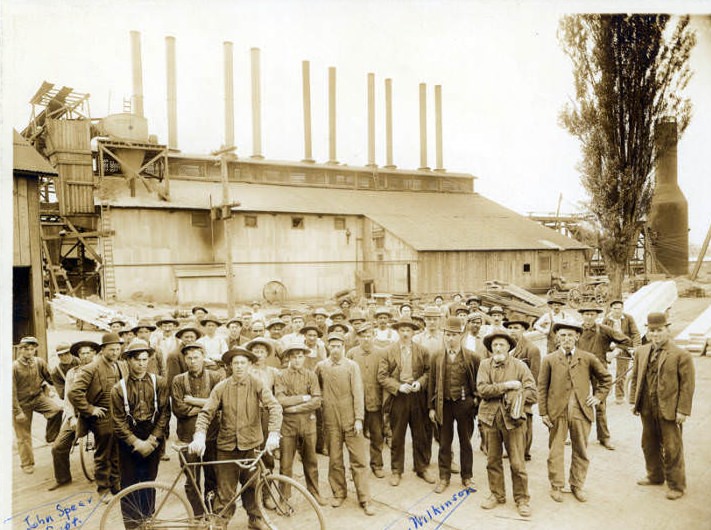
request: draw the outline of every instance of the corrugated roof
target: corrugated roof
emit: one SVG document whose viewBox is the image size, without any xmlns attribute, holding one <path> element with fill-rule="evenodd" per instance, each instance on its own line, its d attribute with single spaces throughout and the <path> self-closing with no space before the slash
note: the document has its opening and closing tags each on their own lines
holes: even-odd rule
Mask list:
<svg viewBox="0 0 711 530">
<path fill-rule="evenodd" d="M 51 174 L 56 175 L 58 173 L 37 151 L 32 145 L 15 130 L 13 130 L 14 135 L 13 140 L 13 170 L 42 174 Z"/>
<path fill-rule="evenodd" d="M 541 225 L 478 194 L 377 191 L 231 183 L 231 201 L 241 203 L 240 211 L 353 215 L 366 215 L 418 251 L 517 250 L 586 249 L 585 245 Z M 132 207 L 186 209 L 205 209 L 222 203 L 222 185 L 218 182 L 207 182 L 192 180 L 170 180 L 170 202 L 161 201 L 154 195 L 149 195 L 139 183 L 137 197 L 130 197 L 125 180 L 105 179 L 104 188 L 113 207 Z"/>
</svg>

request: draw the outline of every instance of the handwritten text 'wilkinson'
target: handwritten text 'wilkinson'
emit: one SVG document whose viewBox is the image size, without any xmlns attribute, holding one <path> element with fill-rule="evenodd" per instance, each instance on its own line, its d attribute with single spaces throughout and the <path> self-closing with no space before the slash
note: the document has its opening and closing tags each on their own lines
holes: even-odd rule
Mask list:
<svg viewBox="0 0 711 530">
<path fill-rule="evenodd" d="M 424 527 L 438 517 L 442 516 L 459 506 L 463 501 L 467 499 L 469 495 L 476 492 L 475 488 L 468 487 L 453 494 L 449 500 L 437 505 L 432 505 L 427 509 L 425 514 L 419 515 L 413 515 L 409 516 L 409 520 L 412 525 L 408 530 L 413 530 Z"/>
</svg>

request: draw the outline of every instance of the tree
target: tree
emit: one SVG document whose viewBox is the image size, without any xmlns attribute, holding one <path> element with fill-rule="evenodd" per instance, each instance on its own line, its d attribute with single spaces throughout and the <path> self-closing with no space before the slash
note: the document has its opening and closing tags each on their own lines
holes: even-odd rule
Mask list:
<svg viewBox="0 0 711 530">
<path fill-rule="evenodd" d="M 582 160 L 578 167 L 583 185 L 590 196 L 590 208 L 600 226 L 600 248 L 610 280 L 610 293 L 616 297 L 620 295 L 628 261 L 631 257 L 644 220 L 649 211 L 654 190 L 653 169 L 657 155 L 654 139 L 656 126 L 661 120 L 676 119 L 680 138 L 691 119 L 691 101 L 681 95 L 692 75 L 689 65 L 690 53 L 696 42 L 696 35 L 689 27 L 689 17 L 681 17 L 672 29 L 668 15 L 611 15 L 588 14 L 565 16 L 561 20 L 557 37 L 573 65 L 575 99 L 564 107 L 560 115 L 560 124 L 581 141 Z"/>
</svg>

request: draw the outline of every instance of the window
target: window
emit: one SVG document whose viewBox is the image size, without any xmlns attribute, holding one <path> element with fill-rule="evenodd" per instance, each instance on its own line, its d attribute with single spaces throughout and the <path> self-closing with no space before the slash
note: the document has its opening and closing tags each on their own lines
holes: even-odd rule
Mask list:
<svg viewBox="0 0 711 530">
<path fill-rule="evenodd" d="M 539 271 L 537 272 L 541 273 L 550 272 L 551 268 L 551 257 L 549 256 L 539 256 L 538 259 L 538 267 Z"/>
<path fill-rule="evenodd" d="M 376 250 L 383 250 L 385 245 L 384 244 L 384 235 L 379 235 L 381 236 L 373 237 L 373 243 Z"/>
<path fill-rule="evenodd" d="M 344 217 L 335 217 L 334 220 L 334 229 L 337 230 L 345 230 L 346 228 L 346 222 Z"/>
<path fill-rule="evenodd" d="M 531 272 L 531 268 L 530 263 L 524 263 L 523 266 L 523 271 L 524 273 L 528 273 Z"/>
<path fill-rule="evenodd" d="M 244 226 L 250 228 L 255 228 L 258 226 L 257 217 L 256 215 L 245 215 L 244 220 Z"/>
<path fill-rule="evenodd" d="M 193 227 L 205 228 L 209 226 L 209 212 L 192 212 L 191 217 L 191 223 Z"/>
<path fill-rule="evenodd" d="M 304 218 L 302 217 L 293 217 L 291 218 L 292 224 L 292 229 L 303 229 L 304 227 Z"/>
</svg>

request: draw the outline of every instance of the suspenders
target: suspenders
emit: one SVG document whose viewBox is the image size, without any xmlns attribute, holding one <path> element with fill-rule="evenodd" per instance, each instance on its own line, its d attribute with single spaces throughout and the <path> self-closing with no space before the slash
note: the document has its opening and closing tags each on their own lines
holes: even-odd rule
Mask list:
<svg viewBox="0 0 711 530">
<path fill-rule="evenodd" d="M 131 423 L 135 426 L 136 422 L 131 414 L 127 396 L 127 390 L 126 386 L 125 379 L 121 378 L 119 382 L 123 394 L 124 408 L 126 416 L 130 419 Z M 151 422 L 153 422 L 158 411 L 157 390 L 156 375 L 152 373 L 149 373 L 153 386 L 154 394 L 154 411 L 151 418 Z"/>
</svg>

